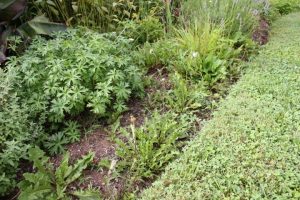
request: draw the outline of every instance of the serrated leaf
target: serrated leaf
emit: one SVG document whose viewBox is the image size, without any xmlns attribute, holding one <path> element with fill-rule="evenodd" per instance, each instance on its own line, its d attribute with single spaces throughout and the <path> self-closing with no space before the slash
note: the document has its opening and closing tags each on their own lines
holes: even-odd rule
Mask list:
<svg viewBox="0 0 300 200">
<path fill-rule="evenodd" d="M 95 153 L 89 153 L 89 154 L 84 156 L 79 160 L 72 166 L 72 170 L 69 174 L 65 181 L 66 184 L 70 184 L 71 183 L 77 179 L 81 176 L 83 170 L 87 168 L 87 167 L 92 161 L 95 155 Z"/>
</svg>

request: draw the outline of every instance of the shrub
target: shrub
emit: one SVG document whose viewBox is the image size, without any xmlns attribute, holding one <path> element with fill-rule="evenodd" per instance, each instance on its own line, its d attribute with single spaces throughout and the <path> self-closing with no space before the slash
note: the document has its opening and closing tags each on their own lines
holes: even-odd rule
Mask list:
<svg viewBox="0 0 300 200">
<path fill-rule="evenodd" d="M 160 19 L 150 16 L 149 16 L 144 19 L 135 21 L 127 21 L 122 23 L 124 31 L 123 30 L 124 35 L 128 37 L 129 38 L 133 38 L 137 44 L 143 44 L 147 42 L 152 43 L 163 37 L 164 33 L 164 28 L 163 24 L 158 20 Z"/>
<path fill-rule="evenodd" d="M 150 107 L 157 108 L 157 107 L 163 110 L 171 110 L 176 113 L 180 114 L 187 113 L 191 113 L 199 111 L 199 109 L 204 108 L 207 104 L 207 100 L 208 92 L 204 84 L 200 81 L 196 83 L 187 80 L 177 73 L 169 74 L 170 78 L 170 88 L 160 88 L 162 87 L 155 88 L 156 92 L 150 94 L 148 99 Z"/>
<path fill-rule="evenodd" d="M 144 61 L 144 65 L 148 67 L 159 65 L 167 66 L 168 70 L 177 72 L 187 79 L 189 80 L 202 81 L 206 83 L 209 87 L 213 87 L 217 83 L 224 80 L 229 77 L 238 75 L 239 71 L 236 67 L 237 63 L 246 58 L 252 53 L 255 45 L 248 37 L 239 32 L 236 33 L 230 37 L 227 36 L 223 28 L 212 24 L 208 22 L 205 23 L 198 20 L 194 20 L 193 24 L 189 24 L 187 27 L 174 30 L 175 38 L 160 40 L 152 44 L 147 43 L 140 49 L 138 58 Z M 235 72 L 232 75 L 231 72 Z"/>
<path fill-rule="evenodd" d="M 158 65 L 162 65 L 166 66 L 170 65 L 171 61 L 175 59 L 176 59 L 177 55 L 178 46 L 177 42 L 172 39 L 162 39 L 152 44 L 148 43 L 145 43 L 143 47 L 141 48 L 140 49 L 136 56 L 137 56 L 137 60 L 143 61 L 142 62 L 142 64 L 147 68 L 152 67 Z"/>
<path fill-rule="evenodd" d="M 20 159 L 25 158 L 27 149 L 31 146 L 28 144 L 39 140 L 39 138 L 43 137 L 43 131 L 39 123 L 32 123 L 30 116 L 30 111 L 28 108 L 27 104 L 22 103 L 20 99 L 17 95 L 13 90 L 13 86 L 17 77 L 17 75 L 14 70 L 9 70 L 5 71 L 0 68 L 0 196 L 4 195 L 14 189 L 16 184 L 15 178 L 16 178 Z"/>
<path fill-rule="evenodd" d="M 119 114 L 126 109 L 126 102 L 131 95 L 140 95 L 143 90 L 142 72 L 135 64 L 132 58 L 133 50 L 130 40 L 124 38 L 113 33 L 109 34 L 99 34 L 88 31 L 72 30 L 65 33 L 60 33 L 55 35 L 55 39 L 48 42 L 41 38 L 35 39 L 27 52 L 23 56 L 16 59 L 12 59 L 7 66 L 9 68 L 16 68 L 18 76 L 18 83 L 15 87 L 22 101 L 28 103 L 36 117 L 44 113 L 48 122 L 62 122 L 66 116 L 73 116 L 78 114 L 87 108 L 101 117 L 111 117 L 115 114 Z"/>
<path fill-rule="evenodd" d="M 300 7 L 300 1 L 298 0 L 271 0 L 271 8 L 273 12 L 272 14 L 274 15 L 274 13 L 279 13 L 280 15 L 284 15 L 289 14 L 289 13 L 298 9 L 299 11 Z"/>
</svg>

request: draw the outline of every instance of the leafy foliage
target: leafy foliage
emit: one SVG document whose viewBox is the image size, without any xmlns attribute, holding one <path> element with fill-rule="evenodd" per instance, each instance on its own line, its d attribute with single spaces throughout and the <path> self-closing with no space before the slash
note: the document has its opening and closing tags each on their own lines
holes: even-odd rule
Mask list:
<svg viewBox="0 0 300 200">
<path fill-rule="evenodd" d="M 156 110 L 153 114 L 151 119 L 145 122 L 143 126 L 136 129 L 133 118 L 129 131 L 125 129 L 121 130 L 122 134 L 126 137 L 126 142 L 118 139 L 117 140 L 118 147 L 117 154 L 122 160 L 118 163 L 118 171 L 128 170 L 133 182 L 134 181 L 139 181 L 145 178 L 154 178 L 156 174 L 162 170 L 164 166 L 178 155 L 180 146 L 179 140 L 186 138 L 192 126 L 193 118 L 191 118 L 187 115 L 180 116 L 173 113 L 167 113 L 160 115 Z"/>
<path fill-rule="evenodd" d="M 65 144 L 77 141 L 81 138 L 78 123 L 66 119 L 76 115 L 88 108 L 94 113 L 101 117 L 113 117 L 126 109 L 126 101 L 133 95 L 137 96 L 142 94 L 143 89 L 142 72 L 136 65 L 132 57 L 133 53 L 131 42 L 123 37 L 112 34 L 101 35 L 90 31 L 70 30 L 70 31 L 54 35 L 55 39 L 48 41 L 39 37 L 33 40 L 32 44 L 24 55 L 17 58 L 11 57 L 4 70 L 0 69 L 0 107 L 0 151 L 1 187 L 0 192 L 2 196 L 15 187 L 15 179 L 20 159 L 25 158 L 27 149 L 34 144 L 45 147 L 52 154 L 63 153 Z M 42 130 L 47 126 L 47 131 Z"/>
<path fill-rule="evenodd" d="M 177 43 L 177 42 L 172 39 L 162 39 L 152 44 L 150 43 L 145 43 L 143 47 L 139 50 L 138 54 L 136 55 L 138 60 L 143 60 L 142 64 L 146 67 L 151 67 L 159 65 L 167 66 L 171 64 L 172 60 L 176 59 L 176 54 L 177 50 L 179 47 Z"/>
<path fill-rule="evenodd" d="M 55 199 L 70 199 L 70 194 L 67 193 L 67 187 L 81 176 L 83 170 L 92 162 L 94 155 L 93 153 L 89 153 L 88 155 L 84 156 L 79 160 L 72 166 L 68 166 L 69 158 L 69 153 L 65 154 L 59 167 L 54 171 L 53 166 L 49 162 L 49 158 L 45 156 L 43 150 L 42 152 L 38 147 L 29 149 L 29 160 L 33 162 L 34 167 L 37 169 L 37 173 L 27 173 L 23 174 L 25 179 L 18 184 L 21 190 L 19 198 L 20 200 Z M 84 196 L 83 192 L 75 192 L 75 196 Z M 92 195 L 95 197 L 95 194 Z"/>
<path fill-rule="evenodd" d="M 214 27 L 209 23 L 201 23 L 195 20 L 194 24 L 186 29 L 178 29 L 176 39 L 179 45 L 178 58 L 173 61 L 174 68 L 180 73 L 192 79 L 199 79 L 203 80 L 210 86 L 214 86 L 217 82 L 225 79 L 229 70 L 233 63 L 238 61 L 245 44 L 238 44 L 239 40 L 239 36 L 232 39 L 225 37 L 223 29 Z"/>
<path fill-rule="evenodd" d="M 285 15 L 291 13 L 292 11 L 299 10 L 300 8 L 300 1 L 298 0 L 288 0 L 290 1 L 284 0 L 270 0 L 271 4 L 271 11 L 273 11 L 269 14 L 276 15 L 276 13 L 277 13 L 281 15 Z"/>
<path fill-rule="evenodd" d="M 158 20 L 160 19 L 150 16 L 147 17 L 141 20 L 131 21 L 126 21 L 122 23 L 123 25 L 123 34 L 129 38 L 133 38 L 137 44 L 143 44 L 147 42 L 152 43 L 163 37 L 164 33 L 164 28 L 163 24 Z"/>
<path fill-rule="evenodd" d="M 124 140 L 118 140 L 120 161 L 118 167 L 118 172 L 124 172 L 133 178 L 129 181 L 152 179 L 162 172 L 164 167 L 178 155 L 186 137 L 191 132 L 195 118 L 192 112 L 196 112 L 206 104 L 207 89 L 214 89 L 217 84 L 238 73 L 237 63 L 248 53 L 249 35 L 256 23 L 256 19 L 263 9 L 267 9 L 266 0 L 191 1 L 164 1 L 116 0 L 112 1 L 80 0 L 55 1 L 49 0 L 30 0 L 29 9 L 35 12 L 46 12 L 47 17 L 54 21 L 64 22 L 69 25 L 82 25 L 95 28 L 102 32 L 110 30 L 121 30 L 120 36 L 114 33 L 100 34 L 83 29 L 54 34 L 54 40 L 48 41 L 42 38 L 35 39 L 27 52 L 19 58 L 12 57 L 8 63 L 6 71 L 0 70 L 0 173 L 0 194 L 4 194 L 15 187 L 15 177 L 20 159 L 25 158 L 27 151 L 33 143 L 44 147 L 52 154 L 63 153 L 65 144 L 80 140 L 79 124 L 69 120 L 88 109 L 100 117 L 114 118 L 126 109 L 126 103 L 130 97 L 141 95 L 143 90 L 143 70 L 136 65 L 142 64 L 148 67 L 164 65 L 170 73 L 172 87 L 164 91 L 155 93 L 153 99 L 159 108 L 170 111 L 162 115 L 157 112 L 141 128 L 136 128 L 133 120 L 129 130 L 122 129 Z M 99 199 L 99 195 L 92 189 L 85 191 L 79 191 L 69 194 L 66 189 L 70 183 L 79 177 L 82 170 L 90 161 L 91 157 L 85 157 L 83 162 L 68 167 L 68 153 L 56 172 L 39 149 L 30 149 L 30 157 L 38 170 L 37 174 L 28 173 L 24 175 L 25 179 L 20 185 L 22 193 L 20 198 L 45 199 L 66 199 L 71 195 L 81 199 Z M 46 18 L 36 18 L 22 27 L 29 34 L 33 32 L 49 35 L 53 30 L 39 29 L 49 22 Z M 174 31 L 172 26 L 175 11 L 184 14 L 179 29 Z M 293 10 L 295 5 L 284 3 L 276 6 L 282 15 Z M 162 39 L 164 35 L 164 22 L 169 35 L 176 38 Z M 142 45 L 139 53 L 134 52 L 136 44 Z M 13 45 L 9 45 L 12 50 L 17 48 Z M 174 5 L 179 10 L 171 10 Z M 2 42 L 2 50 L 7 44 Z M 47 128 L 47 134 L 41 127 Z M 19 40 L 15 40 L 16 46 Z"/>
<path fill-rule="evenodd" d="M 73 192 L 72 195 L 73 195 L 79 199 L 80 200 L 100 200 L 102 199 L 100 195 L 98 190 L 93 188 L 89 188 L 85 190 L 81 190 Z"/>
<path fill-rule="evenodd" d="M 13 70 L 9 70 L 5 71 L 2 69 L 0 69 L 0 196 L 1 196 L 9 192 L 15 188 L 16 182 L 15 180 L 20 159 L 24 159 L 26 156 L 26 150 L 30 147 L 29 143 L 36 143 L 43 135 L 43 130 L 40 123 L 36 123 L 32 122 L 30 115 L 30 111 L 27 104 L 22 103 L 20 99 L 14 91 L 13 86 L 17 78 L 17 74 Z"/>
<path fill-rule="evenodd" d="M 180 74 L 176 73 L 170 77 L 171 88 L 157 88 L 155 93 L 149 95 L 148 99 L 150 107 L 154 109 L 159 108 L 163 110 L 172 110 L 173 112 L 182 114 L 185 113 L 197 112 L 200 109 L 205 107 L 207 103 L 206 100 L 208 93 L 205 86 L 201 81 L 196 84 L 186 80 L 185 80 Z"/>
<path fill-rule="evenodd" d="M 200 1 L 188 0 L 183 3 L 183 15 L 185 20 L 187 19 L 191 21 L 192 24 L 195 19 L 200 19 L 202 23 L 212 23 L 210 24 L 223 27 L 226 33 L 229 35 L 235 34 L 237 32 L 241 32 L 244 34 L 249 35 L 258 21 L 254 18 L 260 15 L 260 13 L 265 12 L 264 9 L 268 9 L 268 1 L 264 0 L 238 0 L 240 1 L 232 0 L 223 1 L 221 0 L 202 0 Z"/>
<path fill-rule="evenodd" d="M 285 17 L 276 22 L 273 27 L 274 36 L 270 43 L 262 50 L 259 56 L 248 64 L 250 66 L 245 74 L 222 103 L 211 121 L 206 124 L 198 135 L 186 148 L 177 160 L 172 162 L 165 170 L 164 174 L 150 188 L 143 192 L 142 199 L 150 200 L 155 199 L 299 199 L 300 149 L 299 134 L 300 126 L 299 103 L 300 105 L 299 52 L 300 33 L 299 12 Z"/>
<path fill-rule="evenodd" d="M 66 143 L 67 144 L 77 142 L 79 141 L 81 137 L 81 133 L 79 129 L 80 127 L 76 122 L 72 121 L 68 121 L 64 124 L 66 125 L 62 127 L 62 131 L 60 131 L 47 137 L 43 138 L 43 144 L 49 152 L 52 155 L 64 153 Z"/>
<path fill-rule="evenodd" d="M 87 31 L 72 30 L 65 33 L 56 34 L 55 39 L 48 42 L 41 38 L 35 39 L 25 55 L 17 59 L 11 59 L 7 66 L 9 68 L 15 68 L 18 75 L 19 81 L 15 89 L 24 102 L 28 102 L 32 109 L 33 115 L 38 116 L 43 113 L 49 122 L 62 122 L 66 116 L 73 116 L 78 114 L 88 107 L 94 113 L 102 117 L 110 117 L 114 114 L 118 114 L 126 109 L 126 102 L 131 95 L 140 95 L 143 89 L 142 76 L 142 72 L 137 67 L 131 57 L 132 52 L 132 48 L 129 40 L 114 34 L 104 34 L 102 35 Z"/>
<path fill-rule="evenodd" d="M 44 142 L 44 146 L 49 150 L 50 154 L 54 155 L 55 154 L 63 153 L 64 151 L 64 146 L 69 143 L 69 142 L 65 136 L 63 132 L 59 132 L 59 133 L 54 134 L 47 138 L 48 139 Z"/>
<path fill-rule="evenodd" d="M 240 70 L 235 68 L 238 63 L 240 62 L 252 52 L 255 44 L 240 33 L 236 33 L 235 37 L 231 39 L 226 36 L 223 29 L 214 27 L 208 23 L 206 24 L 200 24 L 196 20 L 194 24 L 186 28 L 181 28 L 175 31 L 176 35 L 174 39 L 160 40 L 153 44 L 146 44 L 141 49 L 138 56 L 144 58 L 144 65 L 149 67 L 150 66 L 162 65 L 167 67 L 169 71 L 178 73 L 187 80 L 192 80 L 196 82 L 201 81 L 211 88 L 213 88 L 216 84 L 225 80 L 229 77 L 238 75 Z M 232 74 L 228 72 L 234 72 Z"/>
</svg>

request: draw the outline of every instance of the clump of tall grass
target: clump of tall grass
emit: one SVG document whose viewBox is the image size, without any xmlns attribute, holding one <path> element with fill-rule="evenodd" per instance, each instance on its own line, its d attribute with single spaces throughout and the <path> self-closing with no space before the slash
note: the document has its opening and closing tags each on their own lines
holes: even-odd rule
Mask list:
<svg viewBox="0 0 300 200">
<path fill-rule="evenodd" d="M 196 19 L 203 23 L 207 22 L 211 23 L 216 24 L 224 28 L 225 32 L 229 35 L 233 35 L 234 33 L 241 32 L 245 34 L 251 33 L 253 29 L 257 22 L 257 18 L 260 13 L 260 9 L 265 7 L 267 4 L 267 0 L 204 0 L 200 0 L 196 1 L 192 0 L 188 0 L 183 3 L 182 9 L 183 15 L 183 19 L 184 23 L 188 23 Z"/>
<path fill-rule="evenodd" d="M 186 28 L 180 28 L 176 30 L 176 36 L 177 41 L 182 49 L 188 49 L 191 51 L 196 52 L 203 56 L 212 53 L 216 50 L 218 45 L 218 41 L 222 38 L 222 34 L 223 30 L 222 29 L 217 27 L 210 23 L 203 23 L 196 20 L 191 24 L 190 23 L 189 28 L 185 29 Z"/>
</svg>

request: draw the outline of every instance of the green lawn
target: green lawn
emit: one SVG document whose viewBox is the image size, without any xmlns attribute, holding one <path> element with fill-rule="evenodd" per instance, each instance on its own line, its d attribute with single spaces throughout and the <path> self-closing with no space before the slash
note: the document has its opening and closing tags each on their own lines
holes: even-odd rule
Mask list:
<svg viewBox="0 0 300 200">
<path fill-rule="evenodd" d="M 249 63 L 249 68 L 241 79 L 232 89 L 227 99 L 222 102 L 218 111 L 214 113 L 213 119 L 206 124 L 199 136 L 190 143 L 180 158 L 169 165 L 160 179 L 155 182 L 153 186 L 143 192 L 142 199 L 148 200 L 153 199 L 220 199 L 300 199 L 300 13 L 294 13 L 282 18 L 273 25 L 271 41 L 261 52 L 259 56 Z"/>
</svg>

